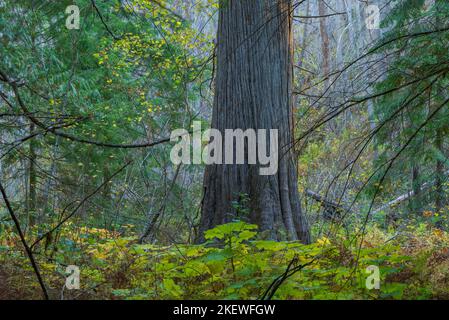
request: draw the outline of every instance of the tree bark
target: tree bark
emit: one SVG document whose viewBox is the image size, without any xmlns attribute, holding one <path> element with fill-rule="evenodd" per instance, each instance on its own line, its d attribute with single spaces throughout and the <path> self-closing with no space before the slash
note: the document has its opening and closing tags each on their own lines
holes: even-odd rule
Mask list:
<svg viewBox="0 0 449 320">
<path fill-rule="evenodd" d="M 248 206 L 249 212 L 248 221 L 257 224 L 267 237 L 273 239 L 282 239 L 284 233 L 292 240 L 300 240 L 307 244 L 310 240 L 308 224 L 302 212 L 297 186 L 296 166 L 291 148 L 293 140 L 292 90 L 293 79 L 292 42 L 292 3 L 288 0 L 222 0 L 220 4 L 217 38 L 217 71 L 215 87 L 215 96 L 211 128 L 218 129 L 224 137 L 224 129 L 278 129 L 279 139 L 278 170 L 275 175 L 263 176 L 259 174 L 259 163 L 252 165 L 211 164 L 206 167 L 204 179 L 204 196 L 198 241 L 202 241 L 204 231 L 220 224 L 228 222 L 235 218 L 236 211 L 232 204 L 244 194 L 249 197 Z"/>
</svg>

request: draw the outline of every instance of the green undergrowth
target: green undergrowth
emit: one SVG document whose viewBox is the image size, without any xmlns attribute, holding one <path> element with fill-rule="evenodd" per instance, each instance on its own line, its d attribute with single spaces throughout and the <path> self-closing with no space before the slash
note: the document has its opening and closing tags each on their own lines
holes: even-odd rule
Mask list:
<svg viewBox="0 0 449 320">
<path fill-rule="evenodd" d="M 135 236 L 126 237 L 108 230 L 66 225 L 56 239 L 44 241 L 37 246 L 35 255 L 51 298 L 58 299 L 259 299 L 273 281 L 285 273 L 289 265 L 291 270 L 296 267 L 299 271 L 286 278 L 274 293 L 273 299 L 428 299 L 449 297 L 449 235 L 443 231 L 426 226 L 410 229 L 398 234 L 389 234 L 376 227 L 368 227 L 363 237 L 338 235 L 328 238 L 323 236 L 309 246 L 296 242 L 278 242 L 258 239 L 257 226 L 238 221 L 216 227 L 206 232 L 206 242 L 200 245 L 180 244 L 167 246 L 151 244 L 138 244 Z M 0 289 L 9 293 L 9 298 L 40 298 L 40 290 L 29 262 L 14 231 L 10 228 L 3 228 L 0 238 Z M 68 290 L 64 288 L 66 277 L 65 271 L 68 264 L 80 267 L 80 290 Z M 380 289 L 367 289 L 366 282 L 371 273 L 366 270 L 368 266 L 378 266 L 380 271 Z"/>
</svg>

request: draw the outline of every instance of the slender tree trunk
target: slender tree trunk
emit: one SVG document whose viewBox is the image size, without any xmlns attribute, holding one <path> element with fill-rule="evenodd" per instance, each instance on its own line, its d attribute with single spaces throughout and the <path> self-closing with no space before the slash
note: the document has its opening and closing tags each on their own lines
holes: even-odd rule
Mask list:
<svg viewBox="0 0 449 320">
<path fill-rule="evenodd" d="M 326 18 L 322 17 L 321 19 L 320 17 L 320 28 L 321 40 L 322 56 L 323 60 L 322 65 L 322 71 L 323 75 L 327 76 L 328 75 L 330 70 L 329 53 L 329 38 L 327 30 L 326 22 Z M 318 6 L 319 16 L 325 16 L 327 12 L 326 13 L 326 9 L 324 1 L 318 1 Z"/>
<path fill-rule="evenodd" d="M 29 178 L 28 180 L 29 184 L 28 205 L 27 204 L 28 212 L 28 226 L 34 226 L 36 219 L 36 196 L 37 198 L 36 185 L 37 181 L 35 164 L 36 158 L 35 144 L 34 139 L 31 139 L 29 146 L 29 155 L 28 164 L 29 162 L 28 171 Z M 34 132 L 35 128 L 35 124 L 30 124 L 30 133 Z"/>
<path fill-rule="evenodd" d="M 414 164 L 412 168 L 412 178 L 411 180 L 412 188 L 414 196 L 410 201 L 410 208 L 415 215 L 419 215 L 422 208 L 421 187 L 420 169 L 418 165 Z"/>
<path fill-rule="evenodd" d="M 436 175 L 435 186 L 436 186 L 435 193 L 435 211 L 441 214 L 441 212 L 444 206 L 444 194 L 443 185 L 444 167 L 444 163 L 439 157 L 436 162 L 435 175 Z M 435 146 L 440 153 L 444 156 L 444 127 L 438 127 L 436 133 Z M 442 89 L 438 88 L 437 90 L 439 98 L 443 98 L 445 95 Z M 438 7 L 443 5 L 443 0 L 437 0 L 436 4 Z M 439 19 L 436 20 L 438 26 L 440 23 Z M 441 222 L 439 222 L 438 225 L 441 226 Z"/>
<path fill-rule="evenodd" d="M 279 137 L 278 172 L 274 175 L 259 175 L 259 164 L 253 165 L 243 164 L 237 165 L 225 164 L 221 165 L 215 164 L 206 166 L 204 181 L 205 192 L 198 241 L 202 240 L 204 231 L 217 225 L 228 222 L 234 218 L 236 211 L 232 204 L 244 194 L 249 197 L 249 221 L 258 225 L 269 239 L 282 239 L 282 229 L 292 241 L 298 239 L 306 243 L 310 241 L 308 225 L 301 208 L 297 186 L 296 168 L 291 148 L 293 140 L 292 95 L 293 66 L 292 59 L 292 3 L 288 0 L 222 0 L 220 4 L 217 40 L 217 69 L 214 106 L 211 127 L 217 129 L 224 135 L 224 129 L 278 129 Z"/>
<path fill-rule="evenodd" d="M 435 190 L 435 211 L 441 213 L 440 211 L 443 209 L 443 204 L 444 194 L 443 185 L 444 165 L 443 161 L 437 158 L 435 172 L 436 176 L 435 185 L 436 189 Z M 435 142 L 437 150 L 443 154 L 444 154 L 443 143 L 443 138 L 441 130 L 437 129 L 437 133 L 436 142 Z"/>
<path fill-rule="evenodd" d="M 56 159 L 58 154 L 59 142 L 59 137 L 56 137 L 55 142 L 52 148 L 51 156 L 50 173 L 50 177 L 48 177 L 43 190 L 42 196 L 41 207 L 43 208 L 43 212 L 46 213 L 54 208 L 55 202 L 55 194 L 51 193 L 51 189 L 55 184 L 52 177 L 57 177 L 57 163 Z M 45 215 L 44 217 L 40 217 L 40 221 L 38 221 L 40 228 L 41 226 L 42 218 L 47 218 Z"/>
</svg>

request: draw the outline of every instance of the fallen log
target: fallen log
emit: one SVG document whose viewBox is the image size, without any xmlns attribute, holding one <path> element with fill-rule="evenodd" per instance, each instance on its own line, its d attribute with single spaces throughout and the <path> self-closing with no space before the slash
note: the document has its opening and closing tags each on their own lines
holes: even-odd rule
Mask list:
<svg viewBox="0 0 449 320">
<path fill-rule="evenodd" d="M 381 206 L 372 212 L 373 215 L 378 213 L 386 209 L 394 207 L 402 202 L 407 200 L 414 196 L 415 196 L 415 191 L 408 191 L 407 193 L 403 194 Z M 435 184 L 435 181 L 430 181 L 432 182 L 427 182 L 421 185 L 420 188 L 419 193 L 421 193 L 427 191 Z M 449 175 L 449 171 L 447 171 L 443 174 L 448 175 Z"/>
<path fill-rule="evenodd" d="M 324 210 L 324 217 L 327 219 L 332 219 L 335 217 L 341 217 L 343 212 L 345 211 L 349 211 L 349 209 L 344 206 L 343 205 L 329 200 L 317 193 L 311 190 L 307 189 L 305 191 L 306 196 L 307 196 L 320 203 Z"/>
</svg>

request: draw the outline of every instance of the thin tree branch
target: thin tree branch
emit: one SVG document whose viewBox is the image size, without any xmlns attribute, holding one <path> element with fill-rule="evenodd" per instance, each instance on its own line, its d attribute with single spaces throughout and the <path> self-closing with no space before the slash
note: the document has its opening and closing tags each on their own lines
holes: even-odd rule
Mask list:
<svg viewBox="0 0 449 320">
<path fill-rule="evenodd" d="M 20 225 L 19 221 L 12 208 L 3 185 L 2 185 L 0 181 L 0 190 L 8 211 L 14 223 L 17 230 L 19 236 L 24 247 L 33 269 L 40 286 L 45 300 L 49 300 L 49 296 L 37 264 L 35 260 L 31 249 L 28 245 L 25 238 Z"/>
</svg>

